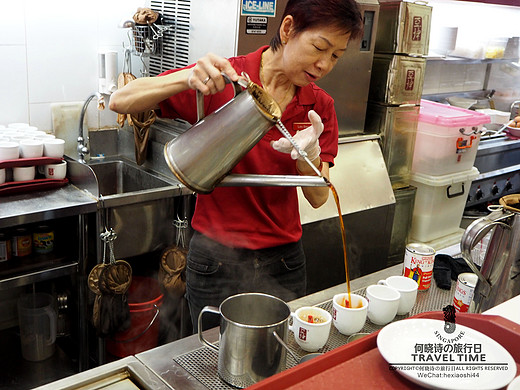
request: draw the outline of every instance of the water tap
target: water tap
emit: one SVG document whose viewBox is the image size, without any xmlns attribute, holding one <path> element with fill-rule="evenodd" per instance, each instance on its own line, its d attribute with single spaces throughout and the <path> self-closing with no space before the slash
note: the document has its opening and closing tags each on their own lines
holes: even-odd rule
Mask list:
<svg viewBox="0 0 520 390">
<path fill-rule="evenodd" d="M 104 96 L 100 92 L 96 92 L 88 97 L 83 105 L 80 116 L 79 125 L 79 132 L 77 141 L 78 143 L 77 149 L 78 153 L 78 161 L 83 164 L 86 163 L 85 158 L 86 155 L 89 154 L 89 150 L 86 144 L 86 138 L 84 138 L 84 132 L 83 128 L 84 118 L 89 104 L 93 98 L 97 98 L 98 106 L 99 111 L 105 108 Z"/>
</svg>

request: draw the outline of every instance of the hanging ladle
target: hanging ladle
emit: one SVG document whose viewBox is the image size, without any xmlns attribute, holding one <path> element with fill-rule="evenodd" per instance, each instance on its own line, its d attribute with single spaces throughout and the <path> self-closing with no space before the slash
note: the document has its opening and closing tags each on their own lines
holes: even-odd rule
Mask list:
<svg viewBox="0 0 520 390">
<path fill-rule="evenodd" d="M 277 331 L 273 331 L 273 335 L 277 340 L 289 353 L 297 363 L 298 364 L 305 362 L 323 354 L 324 353 L 310 353 L 300 357 L 293 352 L 289 347 L 276 332 Z"/>
</svg>

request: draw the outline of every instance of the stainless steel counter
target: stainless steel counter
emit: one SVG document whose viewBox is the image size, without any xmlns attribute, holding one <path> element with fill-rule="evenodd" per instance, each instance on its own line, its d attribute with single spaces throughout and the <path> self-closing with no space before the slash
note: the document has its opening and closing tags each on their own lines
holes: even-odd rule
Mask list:
<svg viewBox="0 0 520 390">
<path fill-rule="evenodd" d="M 55 190 L 50 190 L 3 197 L 0 198 L 0 229 L 3 228 L 47 220 L 89 213 L 97 211 L 97 200 L 86 192 L 79 189 L 73 185 L 70 184 Z"/>
<path fill-rule="evenodd" d="M 216 352 L 202 346 L 196 334 L 173 342 L 135 355 L 135 359 L 155 377 L 161 378 L 160 389 L 165 384 L 171 389 L 194 390 L 204 390 L 230 387 L 216 376 Z M 126 358 L 107 365 L 101 366 L 48 385 L 38 389 L 78 389 L 78 384 L 90 377 L 90 382 L 95 378 L 106 375 L 107 370 L 122 367 L 127 358 Z M 292 311 L 299 307 L 309 305 L 330 306 L 330 301 L 335 294 L 346 291 L 346 283 L 338 285 L 298 299 L 288 303 Z M 417 300 L 416 306 L 410 315 L 428 311 L 429 300 L 432 295 L 438 307 L 440 303 L 448 302 L 452 299 L 454 283 L 451 290 L 439 290 L 433 282 L 429 291 L 420 293 Z M 358 291 L 389 276 L 402 274 L 402 263 L 351 281 L 351 291 Z M 187 358 L 192 360 L 192 364 L 198 366 L 199 371 L 210 370 L 217 386 L 210 386 L 200 381 L 195 374 L 188 371 L 179 362 Z M 219 336 L 219 328 L 213 328 L 203 333 L 208 342 L 218 342 Z M 371 332 L 380 328 L 368 322 L 363 331 Z M 329 345 L 324 352 L 332 349 L 336 345 Z M 456 252 L 443 252 L 455 256 Z M 329 341 L 336 336 L 331 334 Z M 397 320 L 407 317 L 401 316 Z M 335 332 L 339 334 L 336 330 L 330 330 Z M 345 340 L 347 336 L 342 336 Z M 347 341 L 343 340 L 343 344 Z"/>
<path fill-rule="evenodd" d="M 180 357 L 202 348 L 197 335 L 193 335 L 177 341 L 137 354 L 136 358 L 160 377 L 174 389 L 193 390 L 206 390 L 209 388 L 202 383 L 193 375 L 182 367 L 176 360 Z M 318 305 L 330 300 L 335 294 L 347 291 L 345 283 L 339 285 L 295 300 L 288 303 L 290 307 L 293 311 L 299 307 L 309 305 Z M 351 290 L 356 291 L 387 277 L 393 275 L 401 275 L 402 263 L 388 268 L 351 281 Z M 211 342 L 216 342 L 219 338 L 219 328 L 213 328 L 204 333 L 205 338 Z M 207 366 L 208 362 L 201 361 L 197 363 Z"/>
</svg>

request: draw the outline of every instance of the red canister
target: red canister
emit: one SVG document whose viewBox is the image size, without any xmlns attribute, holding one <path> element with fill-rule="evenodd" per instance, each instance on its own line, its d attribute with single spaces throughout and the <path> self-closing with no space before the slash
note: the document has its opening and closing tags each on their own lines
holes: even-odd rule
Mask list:
<svg viewBox="0 0 520 390">
<path fill-rule="evenodd" d="M 406 246 L 403 268 L 403 275 L 412 279 L 418 283 L 418 291 L 427 290 L 430 286 L 433 272 L 433 268 L 435 256 L 435 250 L 429 246 L 419 243 L 411 243 Z"/>
<path fill-rule="evenodd" d="M 472 301 L 476 284 L 478 280 L 478 276 L 473 273 L 461 273 L 458 277 L 455 291 L 454 296 L 453 304 L 455 308 L 458 312 L 467 312 Z"/>
</svg>

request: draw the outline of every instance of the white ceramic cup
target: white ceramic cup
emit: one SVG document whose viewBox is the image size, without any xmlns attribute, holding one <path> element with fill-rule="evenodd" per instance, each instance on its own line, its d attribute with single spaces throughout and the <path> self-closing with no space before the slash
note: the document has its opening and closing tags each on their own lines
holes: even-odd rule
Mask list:
<svg viewBox="0 0 520 390">
<path fill-rule="evenodd" d="M 55 138 L 53 139 L 44 139 L 43 142 L 43 155 L 47 157 L 52 157 L 59 158 L 63 157 L 65 141 L 63 139 Z"/>
<path fill-rule="evenodd" d="M 324 346 L 328 339 L 330 332 L 332 317 L 328 311 L 317 307 L 309 306 L 298 308 L 294 313 L 291 313 L 293 321 L 289 328 L 293 332 L 296 343 L 304 350 L 308 352 L 315 352 Z M 311 323 L 307 320 L 309 315 L 313 317 L 313 319 L 318 318 L 324 321 L 317 323 Z"/>
<path fill-rule="evenodd" d="M 6 172 L 5 168 L 1 168 L 0 171 L 0 184 L 2 184 L 6 182 Z"/>
<path fill-rule="evenodd" d="M 366 290 L 366 294 L 368 302 L 368 311 L 367 316 L 371 322 L 377 325 L 385 325 L 392 321 L 396 316 L 400 300 L 400 293 L 396 290 L 390 287 L 382 285 L 369 285 Z"/>
<path fill-rule="evenodd" d="M 19 141 L 20 158 L 35 158 L 42 157 L 43 153 L 43 143 L 41 140 L 27 139 L 23 139 Z"/>
<path fill-rule="evenodd" d="M 50 139 L 54 139 L 56 138 L 55 135 L 46 133 L 42 135 L 40 135 L 38 134 L 33 136 L 33 139 L 38 139 L 43 140 Z"/>
<path fill-rule="evenodd" d="M 10 141 L 4 141 L 0 142 L 0 160 L 10 160 L 19 158 L 19 147 L 18 143 Z"/>
<path fill-rule="evenodd" d="M 24 167 L 14 167 L 13 170 L 13 180 L 16 181 L 27 181 L 34 180 L 36 171 L 34 166 L 26 166 Z"/>
<path fill-rule="evenodd" d="M 51 164 L 43 165 L 43 170 L 44 171 L 40 173 L 43 173 L 47 179 L 60 179 L 58 180 L 64 179 L 67 175 L 67 161 L 63 160 L 63 161 L 56 164 Z"/>
<path fill-rule="evenodd" d="M 29 127 L 31 126 L 27 123 L 11 123 L 6 127 L 14 129 L 24 129 Z"/>
<path fill-rule="evenodd" d="M 391 276 L 386 279 L 378 281 L 378 284 L 387 286 L 399 291 L 400 295 L 400 300 L 397 312 L 397 315 L 403 315 L 407 313 L 412 309 L 415 304 L 417 295 L 418 287 L 417 282 L 410 278 L 403 276 Z"/>
<path fill-rule="evenodd" d="M 365 324 L 367 316 L 368 302 L 365 298 L 357 294 L 350 293 L 351 307 L 348 308 L 343 305 L 344 300 L 348 298 L 348 293 L 342 293 L 334 296 L 332 301 L 333 305 L 333 321 L 334 325 L 339 332 L 344 335 L 350 335 L 359 332 Z"/>
<path fill-rule="evenodd" d="M 54 164 L 48 164 L 43 166 L 43 173 L 47 179 L 63 179 L 66 177 L 67 167 L 67 163 L 66 161 L 62 161 L 62 162 Z"/>
<path fill-rule="evenodd" d="M 10 140 L 19 144 L 21 140 L 28 140 L 33 138 L 27 135 L 22 134 L 24 133 L 18 133 L 18 134 L 10 136 Z"/>
</svg>

